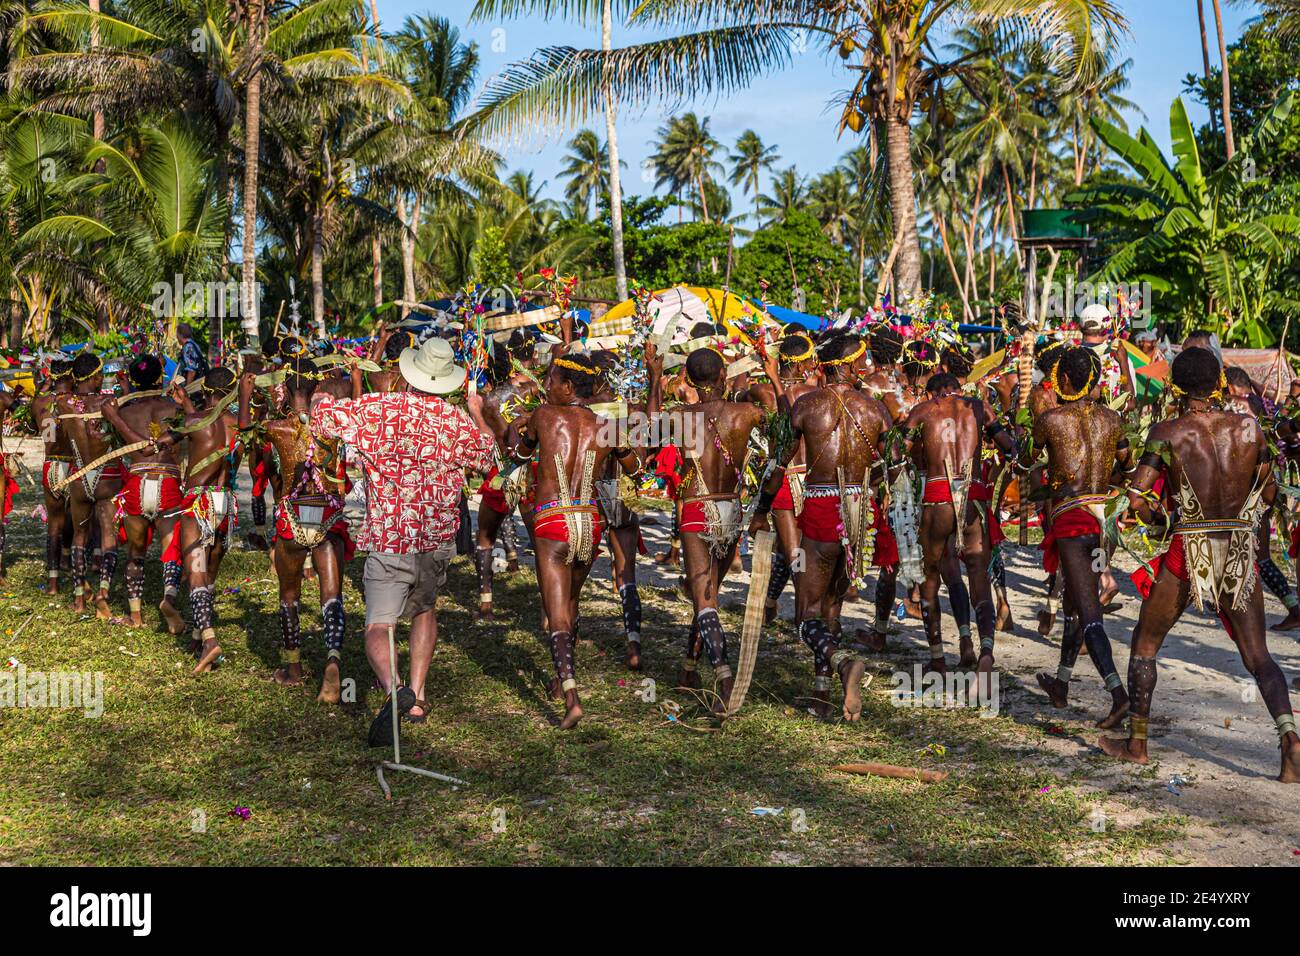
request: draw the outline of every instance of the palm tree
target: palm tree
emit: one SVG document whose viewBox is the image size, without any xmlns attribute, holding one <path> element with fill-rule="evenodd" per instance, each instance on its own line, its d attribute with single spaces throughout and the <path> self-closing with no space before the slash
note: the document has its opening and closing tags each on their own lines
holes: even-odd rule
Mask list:
<svg viewBox="0 0 1300 956">
<path fill-rule="evenodd" d="M 590 129 L 582 129 L 568 143 L 569 153 L 564 157 L 565 163 L 559 174 L 561 178 L 566 179 L 565 196 L 575 209 L 582 209 L 584 218 L 588 218 L 598 204 L 600 196 L 609 194 L 609 156 L 607 148 Z"/>
<path fill-rule="evenodd" d="M 704 222 L 711 222 L 708 200 L 708 186 L 713 184 L 713 177 L 723 171 L 723 166 L 714 158 L 722 144 L 709 132 L 709 118 L 701 120 L 695 113 L 691 112 L 679 117 L 673 117 L 657 131 L 659 142 L 651 160 L 657 175 L 656 188 L 667 184 L 671 193 L 678 194 L 687 186 L 693 192 L 694 200 Z"/>
<path fill-rule="evenodd" d="M 804 203 L 807 195 L 807 188 L 804 178 L 799 175 L 795 165 L 781 171 L 773 177 L 771 185 L 771 195 L 766 194 L 759 196 L 757 201 L 763 214 L 768 216 L 769 222 L 776 217 L 784 221 L 792 213 L 800 209 Z"/>
<path fill-rule="evenodd" d="M 1211 69 L 1203 0 L 1196 0 L 1198 17 L 1204 76 L 1207 93 L 1211 77 Z M 1217 134 L 1217 119 L 1213 110 L 1210 109 L 1210 121 L 1212 131 Z"/>
<path fill-rule="evenodd" d="M 536 13 L 548 18 L 558 15 L 570 16 L 586 27 L 599 17 L 600 29 L 600 49 L 603 54 L 613 54 L 612 30 L 616 7 L 615 0 L 476 0 L 470 21 L 480 22 L 495 17 L 510 17 Z M 610 197 L 611 233 L 616 294 L 620 302 L 628 297 L 625 257 L 621 180 L 621 169 L 625 164 L 620 160 L 616 126 L 618 89 L 615 76 L 608 74 L 597 80 L 600 108 L 605 117 L 609 172 L 607 193 Z M 635 4 L 630 0 L 617 0 L 617 15 L 622 22 Z"/>
<path fill-rule="evenodd" d="M 645 0 L 630 17 L 630 25 L 653 27 L 662 35 L 675 26 L 690 31 L 615 50 L 546 48 L 494 78 L 481 101 L 480 121 L 489 135 L 519 135 L 523 130 L 580 124 L 614 92 L 625 102 L 642 105 L 654 100 L 678 101 L 697 94 L 726 94 L 792 61 L 792 50 L 806 48 L 807 33 L 819 34 L 850 63 L 856 77 L 840 114 L 839 130 L 883 127 L 886 137 L 892 218 L 901 243 L 894 267 L 897 291 L 919 294 L 921 262 L 911 155 L 911 120 L 921 97 L 941 104 L 944 82 L 962 72 L 962 62 L 938 62 L 933 58 L 931 30 L 955 17 L 996 26 L 1011 43 L 1046 38 L 1054 58 L 1054 71 L 1067 84 L 1085 76 L 1098 31 L 1109 44 L 1127 24 L 1113 0 L 823 0 Z M 529 7 L 548 8 L 569 6 L 561 0 L 538 0 Z M 514 6 L 509 0 L 496 0 L 491 7 Z"/>
<path fill-rule="evenodd" d="M 754 196 L 754 219 L 757 226 L 759 219 L 759 199 L 761 174 L 772 169 L 780 157 L 776 146 L 765 146 L 756 132 L 751 129 L 746 129 L 737 140 L 734 152 L 728 157 L 732 165 L 732 171 L 728 181 L 733 185 L 742 185 L 742 193 L 748 192 Z"/>
<path fill-rule="evenodd" d="M 1213 0 L 1213 8 L 1221 63 L 1222 97 L 1221 106 L 1227 159 L 1231 160 L 1235 152 L 1235 147 L 1231 115 L 1231 87 L 1225 37 L 1221 13 L 1220 0 Z"/>
</svg>

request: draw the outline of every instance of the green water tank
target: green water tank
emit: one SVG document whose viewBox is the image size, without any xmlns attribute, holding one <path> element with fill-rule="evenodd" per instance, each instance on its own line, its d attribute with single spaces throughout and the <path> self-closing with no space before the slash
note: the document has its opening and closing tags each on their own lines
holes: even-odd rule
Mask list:
<svg viewBox="0 0 1300 956">
<path fill-rule="evenodd" d="M 1087 235 L 1084 226 L 1070 220 L 1074 209 L 1043 209 L 1025 210 L 1022 215 L 1023 237 L 1027 239 L 1083 239 Z"/>
</svg>

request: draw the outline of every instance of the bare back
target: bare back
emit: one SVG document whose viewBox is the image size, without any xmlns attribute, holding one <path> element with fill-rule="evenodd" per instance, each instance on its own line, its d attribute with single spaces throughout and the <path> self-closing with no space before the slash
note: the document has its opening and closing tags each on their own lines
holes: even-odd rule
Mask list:
<svg viewBox="0 0 1300 956">
<path fill-rule="evenodd" d="M 1110 409 L 1089 400 L 1062 403 L 1043 413 L 1034 422 L 1034 442 L 1048 450 L 1048 482 L 1054 499 L 1107 492 L 1123 430 L 1120 416 Z"/>
<path fill-rule="evenodd" d="M 832 385 L 806 393 L 794 406 L 791 418 L 795 433 L 802 437 L 808 452 L 808 469 L 806 479 L 809 484 L 829 484 L 837 482 L 839 469 L 844 468 L 845 481 L 851 484 L 862 483 L 868 469 L 877 456 L 877 444 L 881 435 L 890 425 L 889 415 L 882 403 L 849 386 Z"/>
<path fill-rule="evenodd" d="M 1176 488 L 1190 486 L 1207 519 L 1237 518 L 1256 482 L 1261 467 L 1268 462 L 1266 437 L 1254 417 L 1230 411 L 1198 410 L 1155 425 L 1149 433 L 1148 447 L 1163 442 L 1170 451 L 1169 474 Z"/>
</svg>

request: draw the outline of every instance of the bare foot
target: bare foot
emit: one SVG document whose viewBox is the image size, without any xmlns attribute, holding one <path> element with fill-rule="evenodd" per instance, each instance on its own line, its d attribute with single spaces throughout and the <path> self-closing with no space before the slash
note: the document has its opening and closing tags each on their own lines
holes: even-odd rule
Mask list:
<svg viewBox="0 0 1300 956">
<path fill-rule="evenodd" d="M 303 671 L 300 663 L 290 663 L 276 670 L 273 674 L 274 681 L 281 686 L 291 687 L 301 685 L 303 681 Z"/>
<path fill-rule="evenodd" d="M 855 722 L 860 719 L 862 706 L 861 691 L 861 683 L 866 666 L 864 661 L 851 660 L 846 662 L 840 667 L 839 672 L 844 688 L 843 716 L 846 721 Z"/>
<path fill-rule="evenodd" d="M 1107 716 L 1101 720 L 1096 722 L 1095 726 L 1100 729 L 1113 729 L 1120 724 L 1129 711 L 1130 701 L 1125 691 L 1120 687 L 1112 692 L 1113 703 L 1111 710 Z"/>
<path fill-rule="evenodd" d="M 883 652 L 887 650 L 886 635 L 873 629 L 857 628 L 854 633 L 854 640 L 873 652 Z"/>
<path fill-rule="evenodd" d="M 520 570 L 520 565 L 517 557 L 508 560 L 506 572 L 508 574 L 517 574 Z"/>
<path fill-rule="evenodd" d="M 557 677 L 551 679 L 548 683 L 548 695 L 553 700 L 563 700 L 565 695 L 561 687 L 561 680 Z"/>
<path fill-rule="evenodd" d="M 46 591 L 47 594 L 52 596 L 61 594 L 57 579 L 48 579 Z"/>
<path fill-rule="evenodd" d="M 654 560 L 656 564 L 669 567 L 676 568 L 680 567 L 680 558 L 677 548 L 671 548 L 668 552 L 664 552 L 657 555 Z"/>
<path fill-rule="evenodd" d="M 222 653 L 221 647 L 214 637 L 203 641 L 199 660 L 192 673 L 196 675 L 210 672 L 213 666 Z"/>
<path fill-rule="evenodd" d="M 331 704 L 338 704 L 341 698 L 341 683 L 339 662 L 337 658 L 328 658 L 322 680 L 321 687 L 316 699 L 318 703 Z"/>
<path fill-rule="evenodd" d="M 1000 633 L 1015 634 L 1015 627 L 1010 607 L 1004 596 L 1000 597 L 998 603 L 997 612 L 995 622 L 995 631 Z"/>
<path fill-rule="evenodd" d="M 1038 685 L 1048 694 L 1052 706 L 1059 709 L 1067 706 L 1068 700 L 1068 683 L 1061 681 L 1055 675 L 1045 672 L 1037 674 Z"/>
<path fill-rule="evenodd" d="M 834 710 L 827 691 L 814 687 L 810 695 L 812 703 L 811 709 L 815 717 L 822 720 L 828 720 L 832 717 Z"/>
<path fill-rule="evenodd" d="M 693 670 L 679 669 L 675 686 L 678 689 L 700 689 L 702 685 L 698 670 Z"/>
<path fill-rule="evenodd" d="M 170 598 L 164 598 L 158 606 L 168 632 L 173 635 L 178 635 L 184 633 L 185 627 L 184 620 L 172 602 Z"/>
<path fill-rule="evenodd" d="M 1104 609 L 1113 602 L 1118 595 L 1120 590 L 1117 584 L 1104 589 L 1099 596 L 1099 602 Z"/>
<path fill-rule="evenodd" d="M 87 598 L 84 593 L 76 596 L 71 605 L 71 609 L 76 613 L 81 613 L 86 610 L 87 602 Z"/>
<path fill-rule="evenodd" d="M 1281 769 L 1277 779 L 1281 782 L 1288 783 L 1300 783 L 1300 738 L 1293 732 L 1286 735 L 1281 744 Z"/>
<path fill-rule="evenodd" d="M 769 625 L 777 618 L 779 607 L 779 603 L 767 602 L 764 609 L 764 617 L 763 621 L 764 625 Z"/>
<path fill-rule="evenodd" d="M 962 636 L 959 640 L 960 654 L 959 663 L 959 667 L 964 668 L 970 668 L 976 665 L 977 658 L 975 652 L 972 638 L 969 636 Z"/>
<path fill-rule="evenodd" d="M 628 669 L 634 671 L 639 671 L 641 668 L 641 647 L 639 641 L 633 641 L 629 640 L 626 644 L 625 651 L 625 664 Z"/>
<path fill-rule="evenodd" d="M 729 677 L 720 681 L 719 692 L 720 699 L 713 705 L 712 710 L 715 715 L 723 717 L 727 715 L 731 693 L 734 686 L 734 677 Z"/>
<path fill-rule="evenodd" d="M 854 586 L 850 586 L 846 592 L 843 599 L 844 603 L 856 601 L 860 598 L 859 597 L 858 589 Z"/>
<path fill-rule="evenodd" d="M 981 651 L 978 661 L 974 687 L 977 704 L 992 704 L 994 699 L 992 688 L 992 675 L 994 667 L 994 658 L 991 650 Z"/>
<path fill-rule="evenodd" d="M 1050 636 L 1054 628 L 1056 614 L 1046 611 L 1040 611 L 1038 614 L 1038 621 L 1037 630 L 1040 635 L 1045 636 Z"/>
<path fill-rule="evenodd" d="M 559 729 L 566 730 L 574 728 L 583 717 L 583 710 L 576 690 L 570 690 L 564 695 L 566 710 L 565 716 L 559 725 Z"/>
<path fill-rule="evenodd" d="M 922 614 L 919 602 L 913 601 L 909 595 L 903 601 L 906 616 L 911 619 L 922 620 Z"/>
<path fill-rule="evenodd" d="M 472 616 L 475 623 L 485 623 L 495 620 L 492 603 L 482 603 Z"/>
<path fill-rule="evenodd" d="M 1108 755 L 1118 759 L 1145 765 L 1149 762 L 1145 742 L 1115 738 L 1101 737 L 1097 740 L 1099 748 Z"/>
<path fill-rule="evenodd" d="M 248 535 L 246 540 L 249 547 L 253 550 L 265 552 L 270 550 L 269 546 L 264 536 L 257 532 L 253 532 Z"/>
<path fill-rule="evenodd" d="M 141 628 L 145 626 L 145 623 L 141 611 L 133 611 L 128 615 L 127 622 L 127 626 L 131 628 Z"/>
<path fill-rule="evenodd" d="M 923 674 L 933 672 L 943 674 L 947 674 L 946 660 L 942 657 L 932 658 L 923 665 Z"/>
<path fill-rule="evenodd" d="M 743 572 L 743 564 L 738 548 L 733 557 L 733 559 L 729 569 L 730 573 L 739 573 Z"/>
<path fill-rule="evenodd" d="M 1290 610 L 1285 618 L 1270 627 L 1271 630 L 1281 632 L 1293 630 L 1300 628 L 1300 608 L 1294 608 Z"/>
</svg>

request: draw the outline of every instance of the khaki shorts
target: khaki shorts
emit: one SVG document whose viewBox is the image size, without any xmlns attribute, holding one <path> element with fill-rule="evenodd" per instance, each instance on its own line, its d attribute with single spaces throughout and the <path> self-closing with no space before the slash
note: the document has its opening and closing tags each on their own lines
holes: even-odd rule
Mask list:
<svg viewBox="0 0 1300 956">
<path fill-rule="evenodd" d="M 455 541 L 444 544 L 435 552 L 399 554 L 369 553 L 363 571 L 367 627 L 376 624 L 395 624 L 402 619 L 408 619 L 435 607 L 438 591 L 446 582 L 448 564 L 455 555 Z"/>
</svg>

